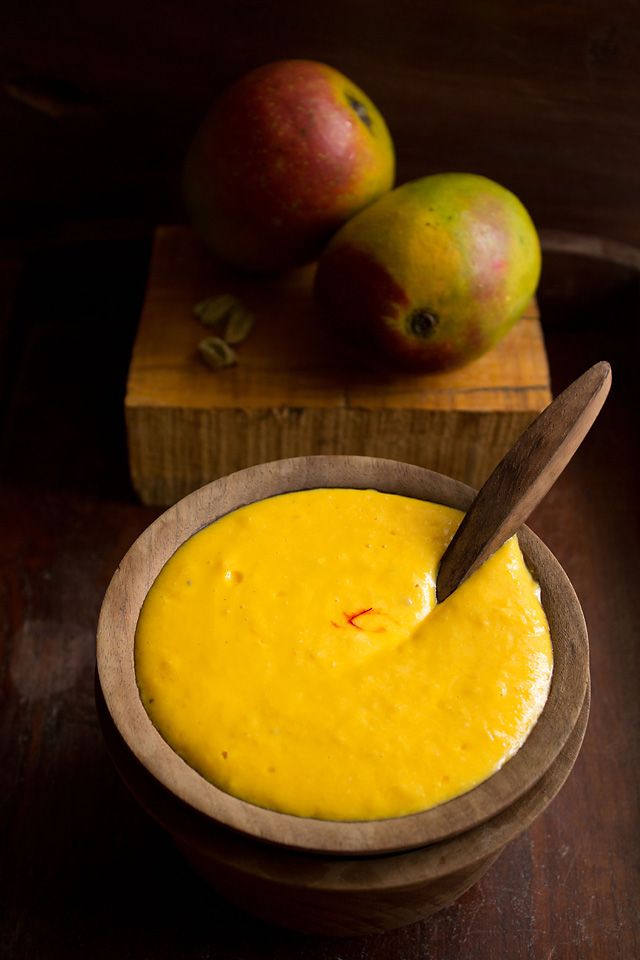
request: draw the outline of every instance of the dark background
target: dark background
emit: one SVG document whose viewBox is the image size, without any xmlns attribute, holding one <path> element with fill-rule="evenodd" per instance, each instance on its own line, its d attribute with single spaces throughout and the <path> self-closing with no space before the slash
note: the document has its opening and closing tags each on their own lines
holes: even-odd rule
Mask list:
<svg viewBox="0 0 640 960">
<path fill-rule="evenodd" d="M 8 0 L 0 40 L 2 149 L 0 153 L 0 202 L 16 232 L 29 232 L 34 224 L 94 216 L 173 220 L 180 214 L 175 185 L 185 146 L 215 92 L 251 67 L 279 58 L 307 57 L 329 62 L 360 84 L 387 117 L 397 146 L 400 181 L 438 170 L 465 169 L 495 177 L 520 195 L 541 227 L 578 230 L 638 243 L 640 179 L 638 114 L 640 109 L 640 19 L 636 0 L 568 0 L 557 2 L 353 0 L 251 2 L 114 0 L 39 3 Z"/>
<path fill-rule="evenodd" d="M 638 823 L 639 790 L 638 443 L 638 348 L 640 237 L 640 12 L 637 2 L 388 2 L 166 2 L 33 3 L 5 2 L 0 31 L 0 418 L 0 956 L 11 958 L 300 958 L 306 960 L 454 960 L 458 958 L 633 959 L 640 955 Z M 177 185 L 184 148 L 216 91 L 258 63 L 291 56 L 318 58 L 341 69 L 366 90 L 385 114 L 397 145 L 400 180 L 437 170 L 464 169 L 492 176 L 517 192 L 543 232 L 545 251 L 540 303 L 555 392 L 599 358 L 613 362 L 615 387 L 595 430 L 530 523 L 566 567 L 585 609 L 592 645 L 593 705 L 585 746 L 567 785 L 550 808 L 467 895 L 430 921 L 384 936 L 338 942 L 289 934 L 247 919 L 215 897 L 186 869 L 166 838 L 137 810 L 109 765 L 96 724 L 93 702 L 94 630 L 102 595 L 119 558 L 158 511 L 137 505 L 129 484 L 122 407 L 128 359 L 143 296 L 153 224 L 182 218 Z"/>
</svg>

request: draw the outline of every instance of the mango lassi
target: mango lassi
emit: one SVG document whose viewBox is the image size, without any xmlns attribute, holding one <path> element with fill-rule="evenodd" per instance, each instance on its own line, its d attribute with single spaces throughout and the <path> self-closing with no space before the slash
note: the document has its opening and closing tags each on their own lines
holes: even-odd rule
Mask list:
<svg viewBox="0 0 640 960">
<path fill-rule="evenodd" d="M 440 559 L 463 514 L 441 505 L 369 490 L 320 489 L 282 495 L 254 503 L 217 520 L 186 541 L 165 565 L 148 594 L 139 617 L 135 645 L 136 676 L 143 705 L 162 737 L 202 776 L 229 793 L 263 807 L 295 815 L 337 820 L 366 820 L 400 816 L 427 809 L 466 792 L 490 776 L 522 745 L 542 710 L 548 694 L 553 662 L 549 631 L 536 584 L 527 569 L 515 536 L 442 604 L 435 604 L 435 580 Z"/>
</svg>

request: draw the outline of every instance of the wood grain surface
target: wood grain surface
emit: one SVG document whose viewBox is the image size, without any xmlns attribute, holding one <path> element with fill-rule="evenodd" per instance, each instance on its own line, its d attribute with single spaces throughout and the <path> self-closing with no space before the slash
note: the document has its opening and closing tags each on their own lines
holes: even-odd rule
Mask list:
<svg viewBox="0 0 640 960">
<path fill-rule="evenodd" d="M 536 304 L 532 302 L 519 322 L 493 350 L 461 370 L 429 375 L 377 375 L 344 362 L 313 312 L 312 287 L 314 266 L 274 279 L 247 279 L 215 265 L 191 230 L 177 226 L 156 229 L 148 286 L 129 373 L 125 406 L 132 480 L 143 502 L 168 505 L 211 480 L 256 463 L 309 454 L 368 454 L 417 463 L 478 486 L 530 421 L 551 400 L 548 367 Z M 197 343 L 209 333 L 193 316 L 193 306 L 205 297 L 235 294 L 256 318 L 249 338 L 238 346 L 238 365 L 214 372 L 198 358 Z"/>
<path fill-rule="evenodd" d="M 574 257 L 547 258 L 540 304 L 556 392 L 592 363 L 606 357 L 616 370 L 616 381 L 598 423 L 529 523 L 564 564 L 581 600 L 590 632 L 593 687 L 591 714 L 583 749 L 567 784 L 542 817 L 499 858 L 482 880 L 456 903 L 428 920 L 389 934 L 338 941 L 289 933 L 248 918 L 213 895 L 132 801 L 111 766 L 96 723 L 93 694 L 95 625 L 104 591 L 122 554 L 159 511 L 137 505 L 128 483 L 124 426 L 120 413 L 129 354 L 142 298 L 150 239 L 107 240 L 94 230 L 91 241 L 54 243 L 26 259 L 13 312 L 3 418 L 0 517 L 0 903 L 0 954 L 14 960 L 111 960 L 114 956 L 134 960 L 264 960 L 489 960 L 498 957 L 543 960 L 634 960 L 640 953 L 638 894 L 640 775 L 640 662 L 637 572 L 639 564 L 638 337 L 639 287 L 633 272 Z"/>
</svg>

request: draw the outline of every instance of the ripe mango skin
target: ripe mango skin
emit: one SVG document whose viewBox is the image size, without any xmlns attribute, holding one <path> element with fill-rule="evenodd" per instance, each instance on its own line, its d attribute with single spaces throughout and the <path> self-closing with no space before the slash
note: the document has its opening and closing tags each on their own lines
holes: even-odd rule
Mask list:
<svg viewBox="0 0 640 960">
<path fill-rule="evenodd" d="M 188 153 L 184 174 L 185 197 L 190 218 L 211 251 L 223 261 L 249 271 L 273 272 L 311 261 L 345 220 L 394 186 L 395 162 L 393 144 L 384 120 L 370 99 L 351 81 L 333 68 L 315 61 L 295 60 L 271 63 L 250 72 L 227 90 L 207 115 Z"/>
<path fill-rule="evenodd" d="M 484 176 L 447 172 L 426 177 L 397 187 L 350 220 L 333 238 L 320 260 L 315 283 L 315 295 L 322 317 L 349 352 L 378 366 L 425 372 L 443 371 L 463 366 L 495 345 L 519 319 L 536 289 L 540 274 L 541 256 L 537 232 L 524 206 L 510 191 Z"/>
</svg>

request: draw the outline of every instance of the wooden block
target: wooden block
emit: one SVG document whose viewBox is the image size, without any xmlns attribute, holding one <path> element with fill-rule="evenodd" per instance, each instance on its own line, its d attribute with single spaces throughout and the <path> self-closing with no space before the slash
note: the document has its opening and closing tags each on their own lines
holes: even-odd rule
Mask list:
<svg viewBox="0 0 640 960">
<path fill-rule="evenodd" d="M 155 236 L 147 292 L 131 361 L 125 407 L 132 481 L 144 503 L 169 504 L 212 479 L 258 462 L 309 454 L 359 454 L 403 460 L 440 471 L 478 486 L 533 417 L 551 401 L 549 373 L 536 304 L 532 303 L 517 326 L 494 350 L 465 368 L 447 374 L 378 376 L 346 366 L 314 320 L 311 293 L 313 266 L 277 279 L 241 278 L 213 263 L 187 226 L 158 227 Z M 207 296 L 230 292 L 240 297 L 255 314 L 255 327 L 248 339 L 238 347 L 239 365 L 214 372 L 197 355 L 197 343 L 209 333 L 193 315 L 193 304 Z"/>
</svg>

